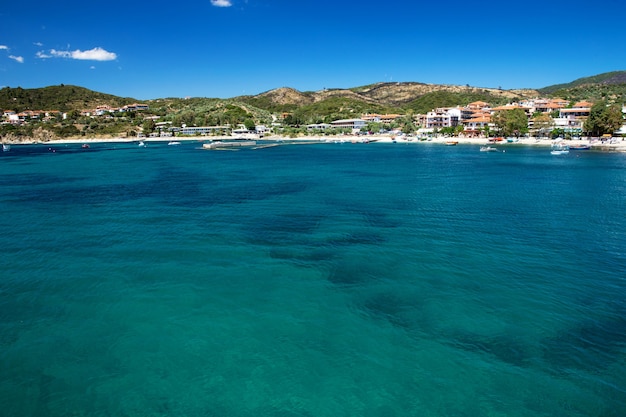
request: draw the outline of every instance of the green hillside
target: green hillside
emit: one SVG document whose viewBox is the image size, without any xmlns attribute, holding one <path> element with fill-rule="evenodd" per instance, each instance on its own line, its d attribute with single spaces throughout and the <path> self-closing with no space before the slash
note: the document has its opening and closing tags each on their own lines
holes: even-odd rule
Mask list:
<svg viewBox="0 0 626 417">
<path fill-rule="evenodd" d="M 415 113 L 424 114 L 436 108 L 443 107 L 464 106 L 472 102 L 481 101 L 489 103 L 493 106 L 505 104 L 509 101 L 508 97 L 494 95 L 488 92 L 473 92 L 469 93 L 463 92 L 438 91 L 425 94 L 411 101 L 402 108 L 405 110 L 410 109 Z"/>
<path fill-rule="evenodd" d="M 565 91 L 577 88 L 586 85 L 604 85 L 608 86 L 615 85 L 626 84 L 626 71 L 613 71 L 592 76 L 580 78 L 571 82 L 549 86 L 539 89 L 538 91 L 544 94 L 554 94 L 560 90 Z"/>
<path fill-rule="evenodd" d="M 476 101 L 486 102 L 494 106 L 542 96 L 563 98 L 572 102 L 585 100 L 595 102 L 602 100 L 612 104 L 626 105 L 626 71 L 615 71 L 543 88 L 539 90 L 507 90 L 448 85 L 437 85 L 412 82 L 379 83 L 348 89 L 326 89 L 314 92 L 301 92 L 292 88 L 282 87 L 253 96 L 241 96 L 228 99 L 206 98 L 167 98 L 145 101 L 150 110 L 138 112 L 116 112 L 101 118 L 81 115 L 81 110 L 93 110 L 98 106 L 120 107 L 139 102 L 133 98 L 125 98 L 97 92 L 79 86 L 63 85 L 31 89 L 5 87 L 0 90 L 0 110 L 20 112 L 27 110 L 56 110 L 67 113 L 65 118 L 32 119 L 21 125 L 5 123 L 0 127 L 0 136 L 9 134 L 24 137 L 33 137 L 33 132 L 39 129 L 51 131 L 58 137 L 79 136 L 90 137 L 107 135 L 118 136 L 133 136 L 152 132 L 155 128 L 154 115 L 160 121 L 171 122 L 171 126 L 227 126 L 269 124 L 286 115 L 282 125 L 292 127 L 343 119 L 357 118 L 368 113 L 409 115 L 422 114 L 440 107 L 463 106 Z"/>
<path fill-rule="evenodd" d="M 74 110 L 78 110 L 93 109 L 100 105 L 108 105 L 114 107 L 119 107 L 128 104 L 136 103 L 138 100 L 131 98 L 123 98 L 108 94 L 100 93 L 81 87 L 69 85 L 61 85 L 41 88 L 29 89 L 6 87 L 0 90 L 0 110 L 12 110 L 18 112 L 26 110 L 57 110 L 63 112 Z"/>
</svg>

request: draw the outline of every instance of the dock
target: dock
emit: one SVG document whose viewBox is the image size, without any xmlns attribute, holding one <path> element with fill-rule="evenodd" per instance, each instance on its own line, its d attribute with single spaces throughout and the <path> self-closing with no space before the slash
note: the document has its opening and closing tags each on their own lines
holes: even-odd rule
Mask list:
<svg viewBox="0 0 626 417">
<path fill-rule="evenodd" d="M 207 149 L 214 150 L 230 148 L 249 147 L 256 146 L 256 141 L 235 141 L 223 142 L 220 141 L 216 142 L 206 143 L 202 145 L 203 149 Z"/>
</svg>

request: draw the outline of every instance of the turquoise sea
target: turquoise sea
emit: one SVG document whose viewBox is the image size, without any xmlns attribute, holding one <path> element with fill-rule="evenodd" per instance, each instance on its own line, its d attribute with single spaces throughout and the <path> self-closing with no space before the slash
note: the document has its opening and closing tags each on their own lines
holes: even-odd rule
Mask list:
<svg viewBox="0 0 626 417">
<path fill-rule="evenodd" d="M 101 143 L 84 150 L 77 145 L 15 145 L 0 157 L 0 416 L 360 416 L 621 417 L 626 415 L 626 154 L 588 151 L 553 157 L 547 148 L 509 145 L 504 152 L 479 152 L 478 146 L 429 144 L 322 144 L 205 152 L 196 141 L 177 146 Z"/>
</svg>

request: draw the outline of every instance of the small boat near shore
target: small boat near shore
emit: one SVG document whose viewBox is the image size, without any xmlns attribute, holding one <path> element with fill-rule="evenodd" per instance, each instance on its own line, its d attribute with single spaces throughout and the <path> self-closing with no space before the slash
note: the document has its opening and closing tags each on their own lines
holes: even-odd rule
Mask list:
<svg viewBox="0 0 626 417">
<path fill-rule="evenodd" d="M 561 155 L 568 154 L 569 152 L 569 146 L 565 144 L 564 144 L 562 139 L 558 139 L 551 145 L 552 149 L 550 153 L 553 155 Z"/>
<path fill-rule="evenodd" d="M 2 150 L 3 152 L 7 152 L 11 150 L 11 145 L 9 144 L 2 144 Z"/>
<path fill-rule="evenodd" d="M 445 144 L 447 146 L 456 146 L 458 143 L 458 141 L 446 141 Z"/>
<path fill-rule="evenodd" d="M 591 147 L 591 145 L 585 144 L 582 144 L 578 145 L 571 145 L 569 146 L 569 150 L 579 151 L 582 150 L 589 150 Z"/>
<path fill-rule="evenodd" d="M 496 152 L 498 151 L 497 148 L 490 146 L 483 146 L 480 148 L 480 152 Z"/>
<path fill-rule="evenodd" d="M 169 143 L 168 141 L 168 146 L 176 146 L 181 144 L 181 142 L 177 141 L 170 141 Z"/>
</svg>

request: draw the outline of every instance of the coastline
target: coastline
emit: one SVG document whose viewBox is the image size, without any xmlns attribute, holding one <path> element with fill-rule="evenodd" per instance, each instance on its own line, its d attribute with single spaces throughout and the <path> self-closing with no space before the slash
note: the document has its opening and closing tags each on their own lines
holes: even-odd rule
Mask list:
<svg viewBox="0 0 626 417">
<path fill-rule="evenodd" d="M 551 147 L 556 141 L 546 138 L 521 138 L 516 142 L 507 142 L 506 139 L 498 142 L 494 142 L 484 138 L 450 137 L 437 137 L 424 140 L 414 137 L 394 137 L 387 135 L 355 136 L 347 135 L 334 135 L 332 136 L 304 136 L 293 138 L 278 136 L 267 136 L 257 140 L 263 142 L 291 142 L 334 143 L 338 142 L 347 143 L 387 143 L 410 144 L 440 144 L 444 146 L 449 142 L 456 142 L 456 144 L 483 146 L 488 145 L 505 147 L 522 145 L 527 146 Z M 44 142 L 38 141 L 25 141 L 8 143 L 12 145 L 50 145 L 73 144 L 110 143 L 168 142 L 172 141 L 185 142 L 235 141 L 240 139 L 230 136 L 216 136 L 214 137 L 185 137 L 155 138 L 124 138 L 120 137 L 96 138 L 68 138 Z M 611 150 L 626 152 L 626 138 L 614 138 L 610 140 L 603 141 L 597 138 L 585 139 L 563 140 L 567 146 L 582 145 L 590 145 L 591 149 L 602 150 Z"/>
</svg>

